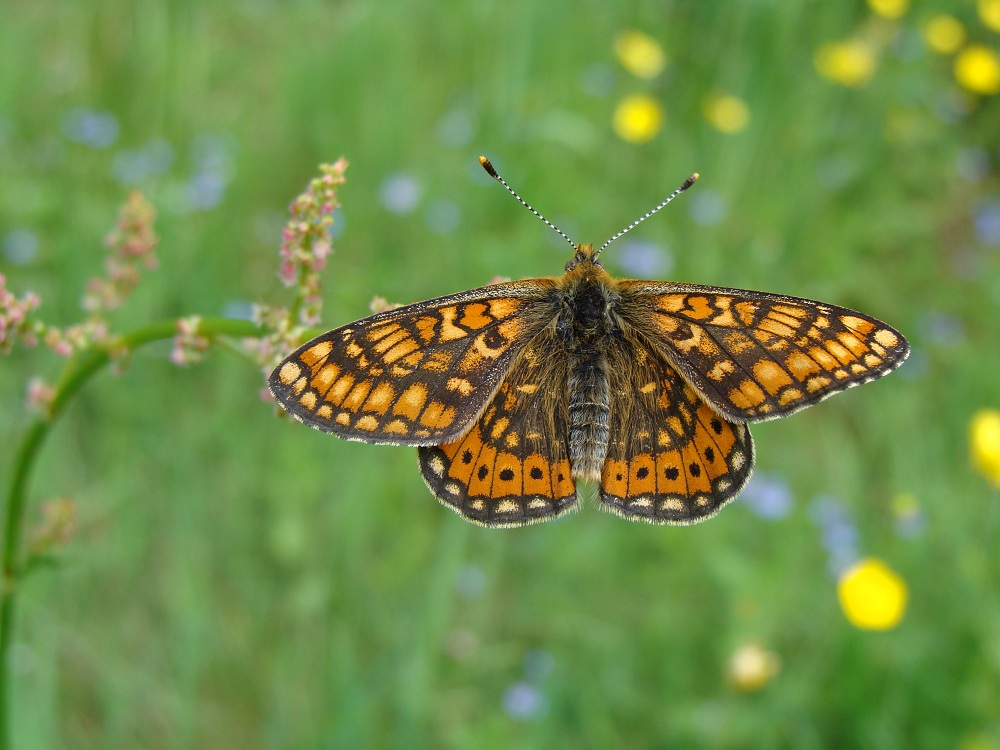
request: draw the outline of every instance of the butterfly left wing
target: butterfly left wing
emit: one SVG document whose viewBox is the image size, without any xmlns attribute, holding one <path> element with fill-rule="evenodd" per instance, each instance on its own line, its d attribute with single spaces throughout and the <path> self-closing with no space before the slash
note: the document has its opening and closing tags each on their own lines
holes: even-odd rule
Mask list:
<svg viewBox="0 0 1000 750">
<path fill-rule="evenodd" d="M 854 310 L 812 300 L 753 291 L 664 282 L 624 281 L 618 283 L 621 300 L 619 309 L 629 327 L 641 332 L 718 413 L 735 422 L 762 421 L 786 416 L 838 392 L 886 375 L 905 361 L 910 349 L 902 334 L 881 321 Z"/>
<path fill-rule="evenodd" d="M 568 362 L 565 356 L 558 356 L 559 346 L 552 328 L 544 328 L 527 344 L 480 418 L 468 432 L 453 442 L 419 449 L 420 468 L 429 489 L 445 505 L 475 523 L 493 527 L 513 527 L 558 517 L 575 507 L 576 494 L 568 453 Z"/>
<path fill-rule="evenodd" d="M 600 498 L 607 508 L 628 519 L 665 524 L 692 524 L 709 518 L 740 493 L 753 471 L 754 447 L 747 425 L 729 422 L 713 410 L 662 355 L 638 339 L 618 338 L 607 351 L 610 394 L 608 450 L 601 477 Z"/>
<path fill-rule="evenodd" d="M 383 312 L 325 333 L 300 347 L 274 369 L 268 384 L 277 401 L 296 418 L 310 426 L 347 439 L 379 444 L 434 445 L 455 439 L 466 432 L 487 404 L 524 345 L 546 321 L 538 317 L 538 303 L 544 300 L 552 281 L 546 279 L 534 279 L 488 286 Z"/>
</svg>

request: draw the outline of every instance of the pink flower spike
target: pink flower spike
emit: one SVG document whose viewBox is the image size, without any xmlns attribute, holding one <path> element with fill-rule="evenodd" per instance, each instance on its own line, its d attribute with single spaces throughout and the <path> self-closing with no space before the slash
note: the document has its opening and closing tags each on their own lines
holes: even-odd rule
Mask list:
<svg viewBox="0 0 1000 750">
<path fill-rule="evenodd" d="M 174 345 L 170 357 L 172 362 L 179 366 L 185 366 L 199 361 L 210 346 L 209 339 L 199 333 L 201 316 L 192 316 L 187 318 L 180 318 L 177 322 L 178 333 L 174 340 Z"/>
<path fill-rule="evenodd" d="M 340 159 L 333 166 L 325 164 L 320 166 L 321 175 L 310 182 L 305 191 L 290 204 L 291 216 L 283 232 L 278 273 L 280 279 L 285 286 L 296 287 L 299 308 L 298 320 L 308 326 L 319 321 L 322 304 L 321 287 L 319 273 L 326 265 L 325 260 L 332 251 L 328 230 L 333 221 L 330 213 L 338 206 L 334 186 L 344 182 L 343 173 L 347 166 L 346 160 Z"/>
<path fill-rule="evenodd" d="M 316 258 L 321 260 L 326 258 L 332 251 L 332 244 L 328 241 L 318 241 L 313 244 L 313 254 Z"/>
<path fill-rule="evenodd" d="M 34 335 L 34 329 L 40 324 L 30 321 L 30 313 L 40 305 L 40 298 L 35 294 L 30 292 L 19 298 L 5 287 L 6 278 L 0 273 L 0 353 L 8 353 L 15 342 L 19 340 L 30 345 Z"/>
<path fill-rule="evenodd" d="M 151 204 L 137 191 L 133 191 L 120 212 L 115 228 L 105 237 L 105 244 L 110 251 L 105 263 L 108 279 L 93 279 L 88 285 L 88 294 L 82 302 L 84 309 L 96 315 L 121 306 L 139 283 L 141 276 L 140 269 L 153 270 L 158 264 L 155 249 L 159 241 L 153 229 L 156 213 Z"/>
<path fill-rule="evenodd" d="M 54 387 L 39 377 L 34 377 L 29 380 L 27 391 L 27 405 L 30 410 L 37 412 L 47 412 L 55 397 L 56 392 Z"/>
</svg>

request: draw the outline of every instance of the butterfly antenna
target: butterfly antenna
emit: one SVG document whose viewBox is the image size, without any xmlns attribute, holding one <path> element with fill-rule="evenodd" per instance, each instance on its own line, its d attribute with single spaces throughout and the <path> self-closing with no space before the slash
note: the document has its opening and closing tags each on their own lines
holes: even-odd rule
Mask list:
<svg viewBox="0 0 1000 750">
<path fill-rule="evenodd" d="M 488 174 L 497 181 L 519 202 L 538 218 L 562 237 L 572 246 L 576 249 L 576 244 L 561 230 L 548 220 L 517 194 L 497 172 L 488 158 L 482 155 L 478 157 L 480 163 Z"/>
<path fill-rule="evenodd" d="M 610 244 L 662 209 L 676 197 L 691 187 L 700 177 L 699 173 L 694 173 L 685 180 L 683 184 L 670 195 L 660 204 L 642 216 L 620 231 L 615 234 L 602 245 L 594 255 L 595 259 Z"/>
</svg>

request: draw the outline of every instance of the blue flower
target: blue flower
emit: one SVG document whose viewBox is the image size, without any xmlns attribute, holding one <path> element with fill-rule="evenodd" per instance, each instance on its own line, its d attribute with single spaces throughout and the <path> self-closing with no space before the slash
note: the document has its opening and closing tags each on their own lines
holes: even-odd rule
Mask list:
<svg viewBox="0 0 1000 750">
<path fill-rule="evenodd" d="M 858 551 L 859 541 L 859 534 L 846 508 L 839 499 L 828 495 L 817 496 L 811 503 L 809 515 L 820 530 L 822 542 L 828 554 L 828 567 L 833 575 L 838 575 L 857 561 L 860 556 Z"/>
<path fill-rule="evenodd" d="M 97 149 L 103 149 L 108 147 L 116 141 L 119 133 L 119 123 L 113 114 L 107 111 L 99 111 L 82 108 L 75 108 L 68 111 L 63 118 L 62 129 L 66 139 Z"/>
<path fill-rule="evenodd" d="M 673 257 L 667 249 L 659 244 L 643 240 L 626 238 L 619 243 L 615 251 L 616 260 L 621 269 L 629 275 L 638 278 L 662 278 L 670 272 L 673 266 Z"/>
<path fill-rule="evenodd" d="M 13 265 L 25 265 L 32 262 L 37 256 L 40 242 L 36 233 L 28 229 L 10 229 L 3 237 L 1 242 L 4 258 Z"/>
<path fill-rule="evenodd" d="M 515 720 L 524 721 L 536 717 L 542 712 L 544 705 L 543 696 L 537 687 L 526 681 L 520 681 L 511 685 L 505 692 L 503 698 L 503 707 L 507 714 Z"/>
<path fill-rule="evenodd" d="M 993 247 L 1000 246 L 1000 201 L 990 200 L 982 203 L 978 206 L 973 218 L 973 223 L 975 234 L 979 242 L 987 246 Z"/>
<path fill-rule="evenodd" d="M 381 199 L 384 207 L 392 213 L 397 214 L 408 214 L 413 212 L 419 204 L 422 193 L 422 187 L 417 179 L 408 174 L 400 172 L 391 175 L 383 180 L 380 191 Z"/>
<path fill-rule="evenodd" d="M 774 521 L 783 519 L 788 516 L 792 508 L 792 496 L 790 488 L 785 480 L 776 475 L 759 472 L 752 476 L 742 494 L 743 500 L 754 513 L 765 519 Z"/>
</svg>

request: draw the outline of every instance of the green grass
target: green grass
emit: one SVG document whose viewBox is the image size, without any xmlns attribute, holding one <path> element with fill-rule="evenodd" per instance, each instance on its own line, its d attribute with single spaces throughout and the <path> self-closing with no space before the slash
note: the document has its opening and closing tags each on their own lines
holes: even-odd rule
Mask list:
<svg viewBox="0 0 1000 750">
<path fill-rule="evenodd" d="M 260 374 L 239 357 L 217 349 L 197 368 L 174 368 L 165 345 L 137 352 L 123 375 L 102 374 L 80 395 L 51 434 L 34 477 L 29 522 L 49 496 L 72 495 L 80 508 L 79 530 L 54 567 L 30 576 L 21 588 L 13 668 L 14 748 L 650 747 L 745 748 L 1000 748 L 1000 498 L 968 465 L 965 430 L 975 409 L 1000 406 L 1000 253 L 975 235 L 974 218 L 997 193 L 996 99 L 967 100 L 967 112 L 943 117 L 957 97 L 948 60 L 922 49 L 918 29 L 931 12 L 950 11 L 966 22 L 971 38 L 997 45 L 964 2 L 941 2 L 879 26 L 862 3 L 740 2 L 147 3 L 11 2 L 0 30 L 0 235 L 26 228 L 38 238 L 38 256 L 21 266 L 0 254 L 9 289 L 39 291 L 45 320 L 72 323 L 86 279 L 101 272 L 103 236 L 128 190 L 111 172 L 121 154 L 161 138 L 174 152 L 170 167 L 140 183 L 159 211 L 160 265 L 113 321 L 122 329 L 181 314 L 221 315 L 233 302 L 288 300 L 275 277 L 284 209 L 324 162 L 344 154 L 351 162 L 326 287 L 325 323 L 332 327 L 365 315 L 373 294 L 402 303 L 478 286 L 495 278 L 558 274 L 570 250 L 483 174 L 474 158 L 484 152 L 525 198 L 579 242 L 600 242 L 660 201 L 693 170 L 703 173 L 699 185 L 629 236 L 670 248 L 672 279 L 795 294 L 853 306 L 884 319 L 909 335 L 915 356 L 899 373 L 784 421 L 755 426 L 759 470 L 788 485 L 795 503 L 787 518 L 768 522 L 739 500 L 710 523 L 690 528 L 647 527 L 599 513 L 593 502 L 568 519 L 515 531 L 488 531 L 465 523 L 433 501 L 420 479 L 413 450 L 346 443 L 279 419 L 259 400 Z M 856 631 L 839 610 L 828 555 L 810 509 L 822 494 L 839 498 L 857 530 L 859 552 L 885 559 L 907 582 L 912 600 L 902 625 L 886 634 Z M 20 348 L 0 364 L 0 477 L 8 481 L 13 447 L 28 419 L 21 402 L 29 375 L 55 377 L 61 362 L 47 352 Z M 869 86 L 848 90 L 821 78 L 811 63 L 817 45 L 862 31 L 890 38 Z M 641 147 L 617 140 L 609 123 L 621 96 L 651 92 L 667 109 L 664 131 Z M 614 35 L 634 26 L 656 37 L 671 58 L 667 72 L 650 83 L 633 78 L 614 60 Z M 760 692 L 744 693 L 726 684 L 727 661 L 747 641 L 758 641 L 781 658 L 781 671 Z M 183 211 L 183 196 L 207 137 L 226 168 L 223 199 L 207 211 Z M 76 107 L 113 113 L 121 130 L 112 146 L 99 150 L 67 139 L 63 119 Z M 752 121 L 740 135 L 721 134 L 702 117 L 702 98 L 719 89 L 745 99 Z M 413 214 L 391 214 L 379 196 L 384 179 L 399 172 L 420 181 L 424 192 Z M 505 694 L 522 680 L 537 688 L 543 708 L 524 721 L 504 710 Z M 892 502 L 902 492 L 916 496 L 924 525 L 915 537 L 898 534 Z M 437 234 L 424 218 L 437 201 L 448 201 L 461 218 L 455 231 Z M 725 202 L 721 221 L 699 226 L 690 211 L 708 196 Z M 467 139 L 441 138 L 444 122 L 470 126 Z M 979 158 L 985 167 L 978 178 L 963 177 L 957 165 Z M 622 242 L 601 256 L 620 275 Z M 580 81 L 597 78 L 606 88 L 587 94 Z"/>
</svg>

